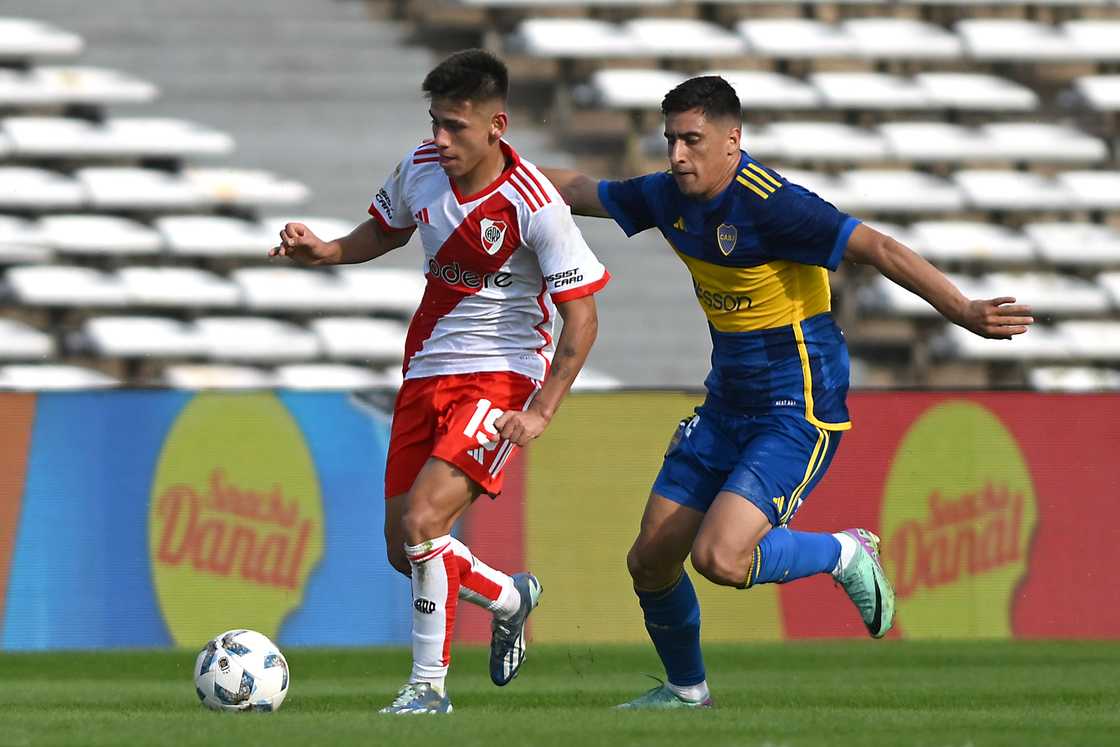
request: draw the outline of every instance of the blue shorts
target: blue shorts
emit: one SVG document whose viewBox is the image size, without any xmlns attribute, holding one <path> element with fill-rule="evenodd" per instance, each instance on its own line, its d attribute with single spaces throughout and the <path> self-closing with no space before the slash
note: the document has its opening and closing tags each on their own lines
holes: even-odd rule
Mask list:
<svg viewBox="0 0 1120 747">
<path fill-rule="evenodd" d="M 719 492 L 728 491 L 742 496 L 763 511 L 773 526 L 786 525 L 792 520 L 801 504 L 828 469 L 841 438 L 841 432 L 821 429 L 804 420 L 796 411 L 772 411 L 757 415 L 734 414 L 704 406 L 696 408 L 694 416 L 681 421 L 666 453 L 662 467 L 653 485 L 653 493 L 705 513 Z"/>
</svg>

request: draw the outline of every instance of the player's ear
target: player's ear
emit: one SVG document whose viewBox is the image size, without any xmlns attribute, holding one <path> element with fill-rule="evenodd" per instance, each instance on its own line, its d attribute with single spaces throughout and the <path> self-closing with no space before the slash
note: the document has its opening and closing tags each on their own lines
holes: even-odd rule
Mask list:
<svg viewBox="0 0 1120 747">
<path fill-rule="evenodd" d="M 508 129 L 509 123 L 509 116 L 507 112 L 503 110 L 499 110 L 492 115 L 490 123 L 490 140 L 496 141 L 502 138 Z"/>
<path fill-rule="evenodd" d="M 730 129 L 728 133 L 728 155 L 738 154 L 741 148 L 741 137 L 742 133 L 741 126 L 737 126 Z"/>
</svg>

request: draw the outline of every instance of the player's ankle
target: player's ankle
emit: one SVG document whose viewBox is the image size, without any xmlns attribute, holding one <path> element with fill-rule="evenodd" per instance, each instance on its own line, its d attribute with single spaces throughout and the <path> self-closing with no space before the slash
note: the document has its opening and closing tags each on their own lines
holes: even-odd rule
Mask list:
<svg viewBox="0 0 1120 747">
<path fill-rule="evenodd" d="M 441 696 L 446 695 L 445 681 L 445 677 L 419 677 L 415 675 L 409 680 L 415 684 L 427 684 Z"/>
<path fill-rule="evenodd" d="M 841 549 L 837 563 L 831 573 L 835 578 L 839 578 L 848 565 L 855 557 L 859 549 L 859 543 L 850 535 L 845 532 L 839 532 L 832 535 L 840 544 Z"/>
<path fill-rule="evenodd" d="M 706 680 L 697 684 L 686 686 L 682 686 L 667 682 L 666 685 L 669 689 L 673 693 L 684 700 L 695 703 L 700 702 L 708 698 L 710 694 Z"/>
</svg>

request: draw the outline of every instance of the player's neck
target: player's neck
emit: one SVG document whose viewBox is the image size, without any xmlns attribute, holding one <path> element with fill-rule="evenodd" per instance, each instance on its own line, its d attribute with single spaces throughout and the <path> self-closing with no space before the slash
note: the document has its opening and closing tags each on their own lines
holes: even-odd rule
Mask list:
<svg viewBox="0 0 1120 747">
<path fill-rule="evenodd" d="M 699 197 L 699 201 L 704 202 L 709 202 L 722 194 L 730 185 L 732 180 L 737 172 L 740 158 L 737 154 L 736 159 L 727 161 L 726 171 L 714 187 L 706 193 Z"/>
<path fill-rule="evenodd" d="M 473 169 L 459 177 L 453 177 L 454 184 L 461 195 L 474 195 L 498 179 L 507 167 L 507 158 L 500 146 L 496 145 Z"/>
</svg>

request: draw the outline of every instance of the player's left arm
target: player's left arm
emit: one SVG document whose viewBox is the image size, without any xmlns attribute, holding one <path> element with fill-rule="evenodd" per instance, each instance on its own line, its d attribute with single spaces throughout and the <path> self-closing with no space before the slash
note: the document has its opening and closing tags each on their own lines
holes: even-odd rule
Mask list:
<svg viewBox="0 0 1120 747">
<path fill-rule="evenodd" d="M 1009 340 L 1012 336 L 1025 333 L 1034 320 L 1029 305 L 1016 305 L 1014 297 L 1001 297 L 989 299 L 969 299 L 939 270 L 918 254 L 889 236 L 860 223 L 851 233 L 844 252 L 844 259 L 857 263 L 872 266 L 890 280 L 923 298 L 947 319 L 982 337 Z"/>
<path fill-rule="evenodd" d="M 584 364 L 597 335 L 598 326 L 597 309 L 594 295 L 590 294 L 557 304 L 557 309 L 563 321 L 563 327 L 558 340 L 552 365 L 539 391 L 526 411 L 507 411 L 494 423 L 502 439 L 507 439 L 518 446 L 524 446 L 537 437 L 545 430 Z"/>
</svg>

